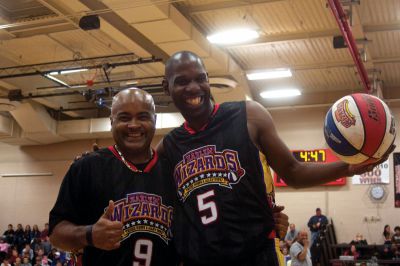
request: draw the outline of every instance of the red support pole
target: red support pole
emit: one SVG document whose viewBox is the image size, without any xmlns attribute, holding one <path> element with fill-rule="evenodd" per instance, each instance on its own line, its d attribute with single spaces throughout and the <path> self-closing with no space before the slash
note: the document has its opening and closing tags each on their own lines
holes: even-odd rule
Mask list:
<svg viewBox="0 0 400 266">
<path fill-rule="evenodd" d="M 356 66 L 362 83 L 364 88 L 367 93 L 371 93 L 372 91 L 371 84 L 368 78 L 367 72 L 359 54 L 358 49 L 345 13 L 341 4 L 339 0 L 328 0 L 331 9 L 340 29 L 345 41 L 346 41 L 348 47 L 351 55 Z"/>
</svg>

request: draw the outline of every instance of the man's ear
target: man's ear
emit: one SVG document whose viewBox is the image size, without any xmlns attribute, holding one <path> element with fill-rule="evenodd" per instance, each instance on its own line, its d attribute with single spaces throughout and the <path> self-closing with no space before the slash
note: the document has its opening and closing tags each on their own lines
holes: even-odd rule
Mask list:
<svg viewBox="0 0 400 266">
<path fill-rule="evenodd" d="M 162 85 L 165 95 L 169 95 L 168 96 L 170 95 L 169 88 L 169 84 L 166 78 L 164 77 L 162 81 Z"/>
<path fill-rule="evenodd" d="M 113 123 L 113 120 L 112 116 L 108 117 L 110 118 L 111 127 Z"/>
</svg>

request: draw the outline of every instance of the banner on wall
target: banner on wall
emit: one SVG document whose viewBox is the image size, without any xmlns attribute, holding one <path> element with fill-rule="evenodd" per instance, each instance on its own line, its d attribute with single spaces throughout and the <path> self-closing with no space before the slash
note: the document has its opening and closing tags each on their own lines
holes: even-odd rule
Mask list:
<svg viewBox="0 0 400 266">
<path fill-rule="evenodd" d="M 400 153 L 393 153 L 393 157 L 394 173 L 394 190 L 395 196 L 394 198 L 395 202 L 395 206 L 396 208 L 400 208 Z"/>
<path fill-rule="evenodd" d="M 388 184 L 390 183 L 389 178 L 389 160 L 388 160 L 377 166 L 371 171 L 365 173 L 361 175 L 354 175 L 352 178 L 352 184 L 360 185 L 367 184 Z"/>
</svg>

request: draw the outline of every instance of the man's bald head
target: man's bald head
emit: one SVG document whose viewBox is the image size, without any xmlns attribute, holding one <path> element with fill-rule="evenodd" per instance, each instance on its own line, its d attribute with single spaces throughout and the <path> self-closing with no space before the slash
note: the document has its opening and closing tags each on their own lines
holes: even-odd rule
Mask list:
<svg viewBox="0 0 400 266">
<path fill-rule="evenodd" d="M 111 111 L 111 116 L 115 115 L 117 111 L 119 106 L 126 103 L 137 104 L 141 104 L 148 105 L 149 111 L 151 111 L 154 115 L 155 113 L 155 106 L 153 98 L 150 94 L 143 90 L 136 88 L 129 88 L 131 89 L 126 89 L 121 91 L 113 97 Z"/>
<path fill-rule="evenodd" d="M 165 77 L 168 81 L 172 75 L 173 76 L 175 69 L 179 66 L 186 65 L 191 63 L 195 63 L 197 64 L 205 70 L 205 67 L 203 62 L 200 57 L 196 54 L 192 52 L 188 51 L 179 51 L 172 55 L 167 61 L 165 67 Z"/>
<path fill-rule="evenodd" d="M 149 161 L 151 157 L 151 142 L 154 136 L 155 130 L 156 119 L 154 101 L 151 95 L 140 89 L 126 89 L 119 92 L 113 99 L 111 111 L 111 131 L 115 142 L 118 148 L 127 159 L 134 163 L 143 163 Z"/>
</svg>

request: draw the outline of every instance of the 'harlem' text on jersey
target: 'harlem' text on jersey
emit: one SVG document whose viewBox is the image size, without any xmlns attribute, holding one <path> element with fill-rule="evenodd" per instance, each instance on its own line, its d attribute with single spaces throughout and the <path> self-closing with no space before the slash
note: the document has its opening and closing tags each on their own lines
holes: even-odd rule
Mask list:
<svg viewBox="0 0 400 266">
<path fill-rule="evenodd" d="M 231 184 L 237 184 L 244 175 L 246 171 L 241 167 L 237 151 L 226 149 L 217 152 L 215 145 L 208 145 L 190 151 L 185 154 L 180 162 L 175 167 L 174 172 L 175 184 L 176 182 L 179 197 L 183 202 L 190 194 L 190 193 L 200 187 L 212 184 L 217 184 L 231 189 Z"/>
</svg>

